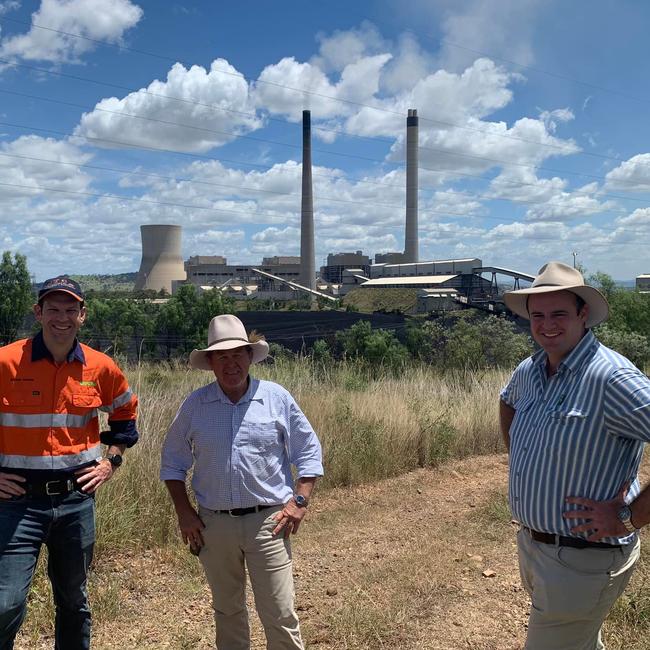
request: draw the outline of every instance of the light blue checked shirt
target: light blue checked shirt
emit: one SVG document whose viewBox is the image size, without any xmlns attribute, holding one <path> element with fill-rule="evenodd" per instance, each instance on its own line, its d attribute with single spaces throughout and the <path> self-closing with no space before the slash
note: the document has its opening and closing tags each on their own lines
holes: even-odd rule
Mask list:
<svg viewBox="0 0 650 650">
<path fill-rule="evenodd" d="M 548 378 L 546 368 L 547 354 L 541 350 L 520 364 L 501 393 L 501 399 L 516 411 L 510 430 L 509 501 L 514 518 L 534 530 L 569 536 L 571 528 L 584 520 L 565 520 L 561 514 L 568 509 L 579 509 L 579 506 L 565 504 L 565 496 L 580 496 L 602 501 L 613 498 L 627 479 L 633 481 L 626 501 L 632 502 L 640 492 L 637 474 L 645 442 L 650 441 L 650 380 L 626 358 L 599 343 L 589 330 L 579 343 L 561 363 L 556 374 Z M 623 538 L 603 538 L 608 543 L 630 543 L 635 537 L 631 535 Z"/>
<path fill-rule="evenodd" d="M 192 486 L 199 505 L 211 510 L 242 508 L 258 505 L 284 503 L 292 497 L 294 484 L 290 465 L 296 466 L 296 478 L 323 476 L 321 445 L 312 427 L 289 392 L 280 385 L 251 377 L 247 393 L 234 405 L 223 392 L 216 381 L 191 393 L 181 405 L 163 443 L 160 480 L 184 480 L 193 465 Z"/>
</svg>

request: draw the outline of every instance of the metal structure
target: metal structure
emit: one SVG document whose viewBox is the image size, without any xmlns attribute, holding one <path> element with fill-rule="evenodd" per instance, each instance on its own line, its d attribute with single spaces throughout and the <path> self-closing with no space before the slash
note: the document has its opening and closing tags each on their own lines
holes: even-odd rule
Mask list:
<svg viewBox="0 0 650 650">
<path fill-rule="evenodd" d="M 302 174 L 301 223 L 301 244 L 300 248 L 301 268 L 300 282 L 305 287 L 314 290 L 316 285 L 315 272 L 315 255 L 312 178 L 311 143 L 311 118 L 309 110 L 303 110 L 303 141 Z"/>
<path fill-rule="evenodd" d="M 419 131 L 417 109 L 409 109 L 407 119 L 406 154 L 406 214 L 405 237 L 404 262 L 410 263 L 419 262 L 418 215 L 418 145 Z"/>
<path fill-rule="evenodd" d="M 171 294 L 172 288 L 172 281 L 186 279 L 181 249 L 182 233 L 182 226 L 174 225 L 140 225 L 142 245 L 142 258 L 135 284 L 135 290 L 152 290 L 159 291 L 164 290 Z"/>
<path fill-rule="evenodd" d="M 259 269 L 254 268 L 253 271 L 262 276 L 286 285 L 296 290 L 304 292 L 314 296 L 324 298 L 331 301 L 336 302 L 337 298 L 330 295 L 288 280 L 279 277 L 263 271 Z"/>
<path fill-rule="evenodd" d="M 534 276 L 513 270 L 500 267 L 489 266 L 489 267 L 480 266 L 472 270 L 473 272 L 479 275 L 483 273 L 491 273 L 491 279 L 490 284 L 493 295 L 497 295 L 500 293 L 497 281 L 497 275 L 502 275 L 510 277 L 513 279 L 513 289 L 516 290 L 520 289 L 520 279 L 532 283 L 536 276 Z"/>
</svg>

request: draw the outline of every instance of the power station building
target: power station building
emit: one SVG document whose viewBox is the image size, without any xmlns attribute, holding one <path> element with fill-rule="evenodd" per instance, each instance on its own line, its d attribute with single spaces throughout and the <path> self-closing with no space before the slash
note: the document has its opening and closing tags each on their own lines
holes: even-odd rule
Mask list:
<svg viewBox="0 0 650 650">
<path fill-rule="evenodd" d="M 364 255 L 362 251 L 359 250 L 355 252 L 330 253 L 327 257 L 327 265 L 320 268 L 320 276 L 323 281 L 335 284 L 341 284 L 343 280 L 343 274 L 344 270 L 353 268 L 358 269 L 367 276 L 370 272 L 371 260 L 369 256 Z"/>
<path fill-rule="evenodd" d="M 253 269 L 258 269 L 289 281 L 298 282 L 300 277 L 301 269 L 300 258 L 295 256 L 284 256 L 264 257 L 260 265 L 228 264 L 226 258 L 221 256 L 191 256 L 185 263 L 185 271 L 187 275 L 187 281 L 199 287 L 220 287 L 235 284 L 243 286 L 256 286 L 258 291 L 286 291 L 286 287 L 277 287 L 277 282 L 259 275 Z"/>
<path fill-rule="evenodd" d="M 228 264 L 226 257 L 218 255 L 194 255 L 183 264 L 181 253 L 181 227 L 172 225 L 153 225 L 141 226 L 143 253 L 135 289 L 171 290 L 184 281 L 201 288 L 217 287 L 236 295 L 291 299 L 305 293 L 332 299 L 332 295 L 344 295 L 352 289 L 395 288 L 419 289 L 420 304 L 427 310 L 452 308 L 456 303 L 474 304 L 489 303 L 499 293 L 496 278 L 497 274 L 508 276 L 517 286 L 518 280 L 533 281 L 531 276 L 507 269 L 483 266 L 479 258 L 420 261 L 418 229 L 418 110 L 409 108 L 406 120 L 405 155 L 406 161 L 406 208 L 403 252 L 388 252 L 375 255 L 375 263 L 361 251 L 330 253 L 327 258 L 327 264 L 320 269 L 321 282 L 318 286 L 315 272 L 314 215 L 312 184 L 311 116 L 308 110 L 303 111 L 303 129 L 300 256 L 284 256 L 264 257 L 260 265 L 242 264 Z M 637 288 L 650 291 L 650 276 L 638 276 Z M 491 281 L 482 276 L 491 272 Z"/>
</svg>

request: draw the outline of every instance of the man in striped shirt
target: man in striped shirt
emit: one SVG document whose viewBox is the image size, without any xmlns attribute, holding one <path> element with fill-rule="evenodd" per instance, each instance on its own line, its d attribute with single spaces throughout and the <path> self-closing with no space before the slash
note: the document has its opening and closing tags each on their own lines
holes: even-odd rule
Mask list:
<svg viewBox="0 0 650 650">
<path fill-rule="evenodd" d="M 543 266 L 530 288 L 506 293 L 505 301 L 510 310 L 529 321 L 533 338 L 542 349 L 518 366 L 500 396 L 501 429 L 510 454 L 509 499 L 513 517 L 522 524 L 517 537 L 521 579 L 532 600 L 526 650 L 602 650 L 601 627 L 607 614 L 628 583 L 639 556 L 639 528 L 650 522 L 650 489 L 640 490 L 638 470 L 645 442 L 650 441 L 650 380 L 627 359 L 599 343 L 590 329 L 608 317 L 608 301 L 594 288 L 586 285 L 579 271 L 555 261 Z"/>
</svg>

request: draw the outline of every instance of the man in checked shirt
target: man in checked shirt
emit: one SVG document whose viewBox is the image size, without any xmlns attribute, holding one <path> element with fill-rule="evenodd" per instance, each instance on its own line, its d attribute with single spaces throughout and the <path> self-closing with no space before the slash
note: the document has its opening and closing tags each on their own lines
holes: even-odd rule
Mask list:
<svg viewBox="0 0 650 650">
<path fill-rule="evenodd" d="M 202 562 L 212 593 L 216 627 L 216 645 L 221 650 L 249 650 L 250 640 L 245 594 L 246 566 L 252 585 L 257 609 L 271 650 L 303 649 L 295 606 L 289 534 L 296 533 L 305 514 L 316 479 L 323 474 L 320 442 L 310 424 L 290 394 L 278 384 L 249 377 L 249 365 L 262 361 L 268 355 L 268 344 L 262 340 L 250 340 L 241 321 L 233 315 L 220 315 L 210 322 L 207 349 L 193 351 L 190 356 L 191 366 L 214 372 L 217 380 L 191 393 L 181 406 L 168 432 L 162 451 L 161 479 L 165 481 L 175 507 L 183 540 Z M 185 488 L 186 473 L 193 466 L 192 488 L 198 503 L 198 513 L 191 504 Z M 296 482 L 292 477 L 291 465 L 296 469 Z"/>
<path fill-rule="evenodd" d="M 500 409 L 501 429 L 510 454 L 509 499 L 514 518 L 522 524 L 517 537 L 521 579 L 532 600 L 526 650 L 585 650 L 604 649 L 600 629 L 610 609 L 626 587 L 639 556 L 639 529 L 650 522 L 650 489 L 639 489 L 638 470 L 645 442 L 650 441 L 650 380 L 627 359 L 599 343 L 590 329 L 608 318 L 608 302 L 595 288 L 586 286 L 579 271 L 555 261 L 543 266 L 530 288 L 506 293 L 505 303 L 513 312 L 530 321 L 531 334 L 542 349 L 519 365 L 501 394 Z"/>
</svg>

